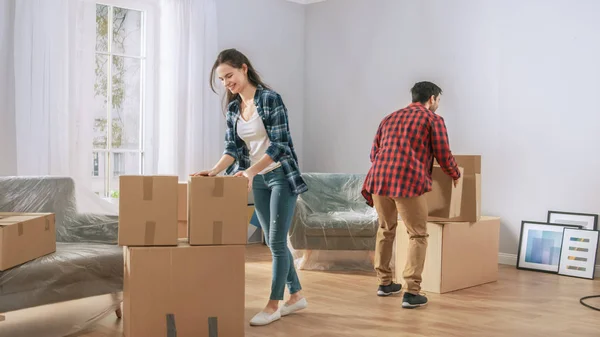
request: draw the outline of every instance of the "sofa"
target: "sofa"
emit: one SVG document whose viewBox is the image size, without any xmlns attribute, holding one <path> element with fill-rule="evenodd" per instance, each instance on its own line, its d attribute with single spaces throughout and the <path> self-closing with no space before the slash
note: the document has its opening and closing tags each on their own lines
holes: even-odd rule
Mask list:
<svg viewBox="0 0 600 337">
<path fill-rule="evenodd" d="M 375 248 L 375 242 L 378 226 L 377 214 L 374 208 L 368 206 L 361 193 L 362 187 L 366 174 L 318 173 L 304 173 L 302 176 L 308 186 L 308 191 L 298 197 L 296 208 L 291 224 L 289 242 L 294 250 L 304 250 L 304 261 L 315 251 L 329 250 L 350 251 L 368 251 L 372 254 Z"/>
<path fill-rule="evenodd" d="M 85 214 L 78 211 L 76 196 L 76 187 L 74 181 L 67 177 L 0 177 L 0 212 L 55 212 L 56 222 L 56 237 L 57 243 L 56 252 L 36 259 L 4 271 L 0 273 L 0 313 L 104 294 L 118 294 L 123 289 L 123 248 L 117 245 L 118 217 L 98 214 Z M 121 317 L 120 304 L 114 308 L 117 316 Z"/>
</svg>

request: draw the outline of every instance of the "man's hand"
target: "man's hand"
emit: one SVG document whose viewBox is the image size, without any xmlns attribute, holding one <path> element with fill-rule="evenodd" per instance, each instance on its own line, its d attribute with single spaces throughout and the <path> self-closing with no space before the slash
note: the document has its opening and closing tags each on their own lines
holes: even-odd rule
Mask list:
<svg viewBox="0 0 600 337">
<path fill-rule="evenodd" d="M 453 180 L 453 184 L 455 188 L 456 186 L 457 188 L 458 182 L 460 178 L 459 179 Z"/>
<path fill-rule="evenodd" d="M 250 191 L 252 190 L 252 186 L 253 180 L 256 175 L 256 173 L 255 173 L 250 170 L 245 170 L 247 171 L 240 171 L 233 175 L 236 177 L 246 177 L 248 180 L 248 190 Z"/>
</svg>

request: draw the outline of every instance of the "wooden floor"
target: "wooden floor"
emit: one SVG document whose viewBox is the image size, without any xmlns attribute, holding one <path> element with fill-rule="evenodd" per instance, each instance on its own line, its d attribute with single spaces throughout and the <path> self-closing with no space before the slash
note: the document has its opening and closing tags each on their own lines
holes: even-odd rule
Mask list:
<svg viewBox="0 0 600 337">
<path fill-rule="evenodd" d="M 428 294 L 430 302 L 427 307 L 414 310 L 401 309 L 401 296 L 382 298 L 376 296 L 376 281 L 373 273 L 347 273 L 316 271 L 301 271 L 300 276 L 310 307 L 302 312 L 284 318 L 266 327 L 246 327 L 246 336 L 254 337 L 277 336 L 285 337 L 430 336 L 529 336 L 579 336 L 600 336 L 600 311 L 595 311 L 580 304 L 579 299 L 584 296 L 600 294 L 600 280 L 592 281 L 535 272 L 519 271 L 509 266 L 500 266 L 499 281 L 494 283 L 442 295 Z M 269 294 L 271 269 L 269 250 L 262 246 L 249 246 L 247 258 L 246 315 L 247 321 L 263 307 Z M 113 314 L 109 314 L 86 331 L 72 335 L 79 337 L 122 337 L 122 322 Z M 3 324 L 10 324 L 10 312 L 6 322 L 0 323 L 0 336 L 19 336 L 2 329 Z M 21 318 L 32 323 L 41 320 L 37 313 Z M 51 318 L 50 310 L 46 310 L 46 320 L 58 325 L 60 320 Z M 600 300 L 594 299 L 587 302 L 600 307 Z M 29 332 L 28 336 L 43 336 Z"/>
</svg>

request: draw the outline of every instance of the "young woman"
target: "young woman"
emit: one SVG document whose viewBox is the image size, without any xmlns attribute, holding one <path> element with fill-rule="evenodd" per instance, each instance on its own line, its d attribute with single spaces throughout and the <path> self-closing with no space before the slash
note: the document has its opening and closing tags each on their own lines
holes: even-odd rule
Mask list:
<svg viewBox="0 0 600 337">
<path fill-rule="evenodd" d="M 266 325 L 284 316 L 307 307 L 306 299 L 301 295 L 301 287 L 287 243 L 288 234 L 298 195 L 306 191 L 307 187 L 301 176 L 289 128 L 287 110 L 280 95 L 264 84 L 246 56 L 235 49 L 226 49 L 219 54 L 211 73 L 211 88 L 215 91 L 213 83 L 216 74 L 226 89 L 226 121 L 225 148 L 224 155 L 211 170 L 199 172 L 193 175 L 214 176 L 226 169 L 226 173 L 246 177 L 253 192 L 256 212 L 273 258 L 272 284 L 270 298 L 265 308 L 251 319 L 250 325 Z M 279 303 L 283 298 L 286 283 L 290 294 L 290 299 L 280 308 Z"/>
</svg>

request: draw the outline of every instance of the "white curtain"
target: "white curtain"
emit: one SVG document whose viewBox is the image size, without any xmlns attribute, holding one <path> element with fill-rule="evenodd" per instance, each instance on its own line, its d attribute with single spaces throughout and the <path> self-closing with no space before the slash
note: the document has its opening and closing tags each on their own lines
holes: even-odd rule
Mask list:
<svg viewBox="0 0 600 337">
<path fill-rule="evenodd" d="M 224 123 L 219 96 L 211 91 L 209 83 L 209 75 L 213 64 L 218 54 L 217 33 L 217 17 L 215 0 L 161 0 L 160 41 L 159 110 L 156 121 L 157 141 L 156 147 L 157 174 L 177 174 L 181 180 L 187 180 L 188 174 L 212 167 L 219 159 L 223 151 Z"/>
<path fill-rule="evenodd" d="M 16 138 L 17 176 L 69 176 L 75 179 L 79 209 L 85 212 L 116 213 L 116 208 L 95 195 L 91 190 L 93 118 L 91 112 L 93 105 L 94 70 L 96 31 L 95 22 L 95 2 L 90 0 L 19 0 L 14 2 L 14 37 L 13 41 L 14 103 Z"/>
<path fill-rule="evenodd" d="M 65 0 L 18 0 L 15 7 L 14 52 L 15 96 L 17 152 L 17 170 L 20 175 L 69 175 L 84 185 L 91 173 L 92 140 L 91 135 L 92 117 L 88 110 L 93 100 L 95 27 L 95 7 L 93 2 Z"/>
<path fill-rule="evenodd" d="M 117 205 L 110 204 L 92 192 L 92 160 L 96 29 L 96 5 L 94 0 L 18 0 L 12 2 L 14 23 L 12 44 L 14 59 L 7 73 L 14 75 L 14 102 L 14 121 L 16 128 L 16 174 L 20 176 L 33 175 L 73 176 L 77 186 L 80 211 L 118 214 Z M 156 55 L 158 79 L 152 85 L 159 105 L 152 116 L 150 149 L 152 161 L 144 174 L 175 174 L 185 181 L 190 173 L 209 168 L 217 162 L 223 151 L 224 120 L 219 96 L 211 91 L 209 81 L 211 67 L 218 54 L 216 5 L 215 0 L 156 0 L 159 19 L 157 30 L 160 35 L 154 50 L 147 51 Z"/>
</svg>

